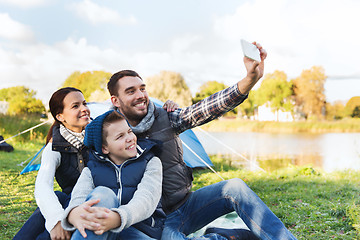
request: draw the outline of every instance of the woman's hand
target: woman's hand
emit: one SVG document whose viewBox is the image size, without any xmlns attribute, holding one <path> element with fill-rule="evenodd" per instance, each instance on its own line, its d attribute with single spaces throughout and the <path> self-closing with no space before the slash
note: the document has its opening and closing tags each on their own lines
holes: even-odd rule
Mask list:
<svg viewBox="0 0 360 240">
<path fill-rule="evenodd" d="M 50 234 L 51 240 L 69 240 L 71 237 L 71 232 L 64 230 L 61 225 L 61 224 L 60 220 L 51 231 Z"/>
<path fill-rule="evenodd" d="M 179 105 L 171 100 L 167 100 L 164 104 L 162 108 L 164 109 L 168 112 L 172 112 L 179 108 Z"/>
</svg>

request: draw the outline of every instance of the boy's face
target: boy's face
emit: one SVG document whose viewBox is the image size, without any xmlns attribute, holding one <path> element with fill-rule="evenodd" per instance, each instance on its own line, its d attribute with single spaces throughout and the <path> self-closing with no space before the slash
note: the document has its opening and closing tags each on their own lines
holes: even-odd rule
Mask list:
<svg viewBox="0 0 360 240">
<path fill-rule="evenodd" d="M 102 149 L 103 153 L 108 155 L 109 157 L 114 163 L 119 165 L 129 158 L 135 157 L 137 153 L 136 144 L 137 139 L 135 135 L 130 128 L 125 120 L 120 120 L 115 122 L 114 122 L 104 128 L 107 134 L 106 140 L 106 144 L 103 144 Z"/>
</svg>

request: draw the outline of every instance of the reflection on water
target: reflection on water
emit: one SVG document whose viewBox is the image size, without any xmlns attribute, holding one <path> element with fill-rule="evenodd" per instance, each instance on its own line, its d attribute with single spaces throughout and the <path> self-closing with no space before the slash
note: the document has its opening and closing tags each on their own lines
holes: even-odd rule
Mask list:
<svg viewBox="0 0 360 240">
<path fill-rule="evenodd" d="M 195 132 L 208 154 L 222 154 L 231 156 L 232 160 L 232 164 L 236 164 L 248 167 L 252 169 L 261 168 L 267 171 L 285 167 L 291 164 L 300 166 L 305 165 L 310 165 L 328 171 L 351 169 L 360 170 L 360 133 L 325 133 L 321 134 L 303 133 L 288 134 L 284 133 L 275 134 L 271 133 L 241 132 L 207 132 L 195 130 Z"/>
</svg>

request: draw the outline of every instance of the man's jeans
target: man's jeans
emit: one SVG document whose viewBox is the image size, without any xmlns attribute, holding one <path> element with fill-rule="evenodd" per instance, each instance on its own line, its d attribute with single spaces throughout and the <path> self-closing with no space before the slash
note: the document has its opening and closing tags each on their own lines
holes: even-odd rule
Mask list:
<svg viewBox="0 0 360 240">
<path fill-rule="evenodd" d="M 244 221 L 247 226 L 255 235 L 261 239 L 270 239 L 274 240 L 291 239 L 296 239 L 286 228 L 283 224 L 263 202 L 241 179 L 233 179 L 224 181 L 208 186 L 202 188 L 192 193 L 188 200 L 179 208 L 167 216 L 162 236 L 162 240 L 167 240 L 188 239 L 186 236 L 198 230 L 211 222 L 221 216 L 231 212 L 236 211 L 240 218 Z M 224 240 L 226 239 L 216 234 L 209 234 L 204 236 L 192 238 L 197 240 L 204 239 L 219 239 Z"/>
<path fill-rule="evenodd" d="M 83 238 L 79 231 L 77 229 L 73 234 L 71 239 L 74 240 L 84 239 L 85 240 L 117 240 L 121 239 L 126 240 L 154 240 L 148 236 L 140 231 L 132 227 L 128 227 L 130 228 L 125 229 L 119 233 L 115 233 L 110 231 L 106 232 L 101 235 L 97 235 L 92 231 L 86 230 L 87 237 Z M 100 199 L 100 202 L 93 206 L 100 207 L 104 207 L 109 209 L 111 208 L 115 208 L 119 207 L 119 201 L 114 192 L 110 189 L 106 187 L 99 186 L 94 189 L 87 197 L 86 201 L 93 199 Z"/>
<path fill-rule="evenodd" d="M 14 237 L 13 240 L 51 240 L 49 232 L 45 229 L 45 220 L 39 208 L 37 208 L 27 221 L 25 223 L 19 231 Z M 65 193 L 59 191 L 55 191 L 56 196 L 57 196 L 60 203 L 64 209 L 66 208 L 70 200 L 70 196 Z"/>
</svg>

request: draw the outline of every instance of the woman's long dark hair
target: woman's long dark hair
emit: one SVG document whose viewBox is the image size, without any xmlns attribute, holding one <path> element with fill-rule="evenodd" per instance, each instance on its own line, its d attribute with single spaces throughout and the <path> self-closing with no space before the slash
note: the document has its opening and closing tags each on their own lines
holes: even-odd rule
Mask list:
<svg viewBox="0 0 360 240">
<path fill-rule="evenodd" d="M 54 122 L 49 130 L 49 131 L 46 138 L 46 144 L 49 142 L 52 137 L 52 134 L 54 126 L 59 125 L 62 123 L 55 117 L 59 114 L 63 112 L 64 106 L 63 99 L 71 92 L 78 92 L 83 93 L 79 89 L 71 87 L 67 87 L 59 89 L 53 93 L 49 101 L 49 105 L 50 111 L 55 121 Z"/>
</svg>

